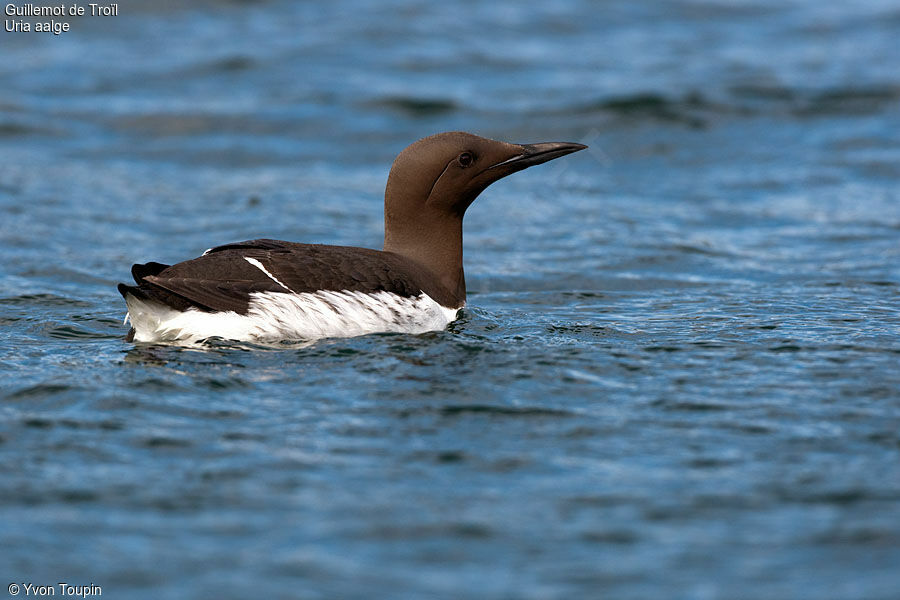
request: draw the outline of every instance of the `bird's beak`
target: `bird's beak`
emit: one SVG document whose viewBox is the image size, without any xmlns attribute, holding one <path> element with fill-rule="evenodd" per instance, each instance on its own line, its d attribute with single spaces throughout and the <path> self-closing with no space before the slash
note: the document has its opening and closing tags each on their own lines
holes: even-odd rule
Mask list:
<svg viewBox="0 0 900 600">
<path fill-rule="evenodd" d="M 520 145 L 495 141 L 489 149 L 490 157 L 486 162 L 492 164 L 480 171 L 472 177 L 465 193 L 461 194 L 455 208 L 459 214 L 463 214 L 468 207 L 483 190 L 494 182 L 511 174 L 587 148 L 584 144 L 566 142 L 550 142 Z"/>
<path fill-rule="evenodd" d="M 518 145 L 519 153 L 507 159 L 488 167 L 487 172 L 496 169 L 501 171 L 505 175 L 567 155 L 587 148 L 588 146 L 582 144 L 567 142 L 546 142 L 542 143 Z"/>
</svg>

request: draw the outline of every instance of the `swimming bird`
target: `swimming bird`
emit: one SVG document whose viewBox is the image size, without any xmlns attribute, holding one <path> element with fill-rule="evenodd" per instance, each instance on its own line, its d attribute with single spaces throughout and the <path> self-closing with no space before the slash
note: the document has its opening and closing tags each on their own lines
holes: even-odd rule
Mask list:
<svg viewBox="0 0 900 600">
<path fill-rule="evenodd" d="M 191 343 L 214 337 L 243 341 L 309 340 L 327 337 L 348 337 L 377 332 L 420 333 L 442 329 L 455 319 L 466 301 L 462 246 L 462 223 L 465 212 L 480 193 L 492 183 L 515 172 L 586 148 L 583 144 L 560 142 L 515 145 L 463 132 L 444 132 L 418 140 L 402 151 L 391 166 L 384 197 L 384 250 L 259 239 L 222 245 L 209 249 L 199 257 L 172 265 L 150 262 L 131 267 L 136 285 L 118 284 L 128 310 L 126 321 L 132 323 L 126 341 Z"/>
</svg>

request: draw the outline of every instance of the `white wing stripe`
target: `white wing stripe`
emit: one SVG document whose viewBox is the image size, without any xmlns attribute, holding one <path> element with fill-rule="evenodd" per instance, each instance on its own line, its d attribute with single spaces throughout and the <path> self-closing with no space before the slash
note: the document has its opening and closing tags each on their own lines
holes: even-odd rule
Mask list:
<svg viewBox="0 0 900 600">
<path fill-rule="evenodd" d="M 266 276 L 289 292 L 293 292 L 294 291 L 280 281 L 267 270 L 260 261 L 254 258 L 250 257 L 243 257 L 247 262 L 261 270 Z"/>
</svg>

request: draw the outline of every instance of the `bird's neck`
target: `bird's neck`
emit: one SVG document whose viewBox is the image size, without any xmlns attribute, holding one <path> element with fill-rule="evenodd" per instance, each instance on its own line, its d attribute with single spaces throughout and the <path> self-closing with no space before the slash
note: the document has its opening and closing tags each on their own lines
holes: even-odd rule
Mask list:
<svg viewBox="0 0 900 600">
<path fill-rule="evenodd" d="M 466 292 L 463 264 L 462 233 L 462 216 L 442 215 L 410 222 L 407 218 L 398 223 L 387 211 L 385 217 L 385 228 L 384 251 L 398 254 L 420 265 L 437 277 L 442 286 L 456 298 L 461 306 L 465 302 Z"/>
</svg>

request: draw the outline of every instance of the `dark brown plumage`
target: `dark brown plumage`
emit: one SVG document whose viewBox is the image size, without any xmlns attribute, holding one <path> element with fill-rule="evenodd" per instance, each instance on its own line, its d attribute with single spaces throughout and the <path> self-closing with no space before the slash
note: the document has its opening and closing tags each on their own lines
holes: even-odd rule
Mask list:
<svg viewBox="0 0 900 600">
<path fill-rule="evenodd" d="M 370 293 L 384 290 L 404 297 L 419 296 L 423 291 L 444 306 L 453 307 L 458 300 L 436 282 L 429 272 L 419 265 L 397 254 L 364 248 L 295 243 L 275 240 L 261 239 L 225 245 L 211 249 L 202 256 L 170 266 L 157 263 L 138 264 L 133 266 L 132 271 L 137 286 L 119 285 L 120 293 L 155 299 L 179 310 L 194 307 L 207 312 L 228 311 L 246 314 L 251 292 L 303 293 L 324 290 L 360 291 Z M 258 261 L 278 282 L 266 276 L 259 268 L 248 262 L 247 257 Z"/>
</svg>

